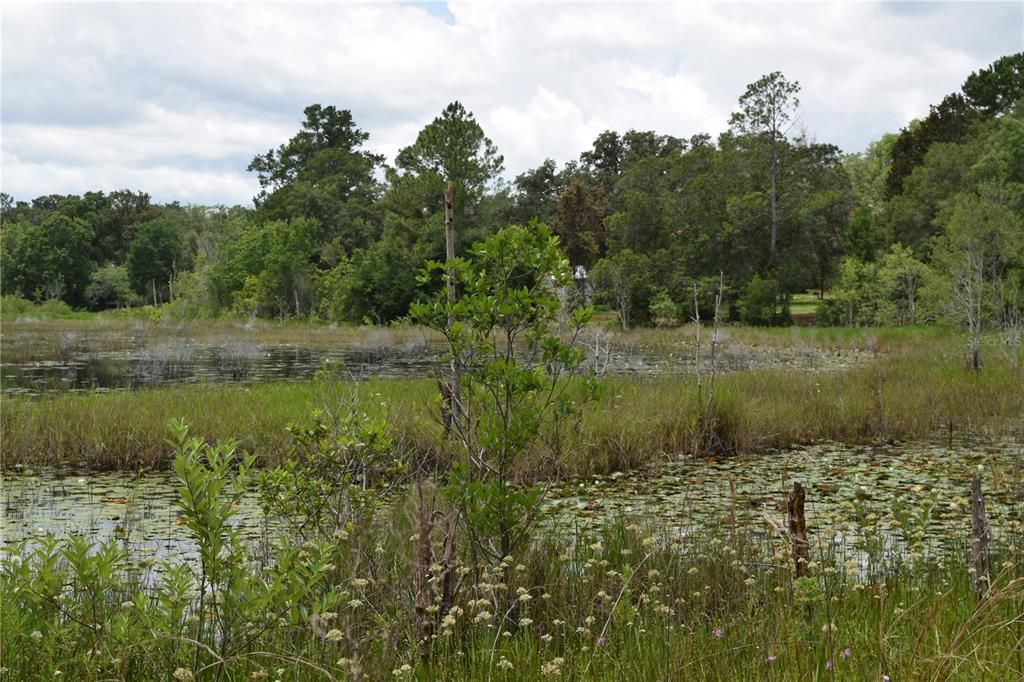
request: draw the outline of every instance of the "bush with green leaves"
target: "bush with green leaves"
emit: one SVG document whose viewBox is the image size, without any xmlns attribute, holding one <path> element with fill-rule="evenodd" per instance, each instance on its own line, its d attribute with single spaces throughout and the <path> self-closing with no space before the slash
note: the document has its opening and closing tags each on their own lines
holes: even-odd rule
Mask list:
<svg viewBox="0 0 1024 682">
<path fill-rule="evenodd" d="M 435 283 L 438 274 L 444 284 L 452 283 L 459 296 L 453 301 L 445 287 L 439 287 L 431 298 L 410 308 L 410 318 L 441 333 L 447 341 L 449 359 L 456 376 L 449 377 L 452 442 L 459 453 L 450 478 L 449 497 L 464 513 L 478 548 L 496 559 L 508 555 L 524 540 L 538 496 L 513 484 L 513 470 L 520 455 L 539 438 L 546 425 L 570 415 L 578 406 L 567 396 L 568 380 L 580 367 L 585 354 L 574 346 L 577 336 L 592 314 L 588 307 L 578 307 L 570 312 L 565 339 L 555 333 L 561 309 L 558 288 L 572 286 L 572 271 L 549 227 L 532 220 L 528 227 L 512 226 L 473 246 L 467 258 L 458 258 L 448 263 L 429 262 L 420 279 L 424 285 Z"/>
<path fill-rule="evenodd" d="M 778 281 L 772 278 L 763 278 L 756 274 L 747 284 L 737 302 L 736 307 L 740 321 L 753 326 L 784 326 L 792 323 L 789 311 L 789 296 L 782 289 Z"/>
<path fill-rule="evenodd" d="M 259 472 L 258 481 L 264 512 L 285 525 L 302 538 L 330 537 L 339 529 L 350 528 L 372 516 L 388 492 L 397 482 L 402 481 L 407 470 L 406 464 L 396 452 L 396 444 L 383 419 L 370 417 L 352 406 L 340 405 L 341 409 L 314 409 L 306 424 L 293 424 L 287 427 L 293 444 L 284 464 Z"/>
</svg>

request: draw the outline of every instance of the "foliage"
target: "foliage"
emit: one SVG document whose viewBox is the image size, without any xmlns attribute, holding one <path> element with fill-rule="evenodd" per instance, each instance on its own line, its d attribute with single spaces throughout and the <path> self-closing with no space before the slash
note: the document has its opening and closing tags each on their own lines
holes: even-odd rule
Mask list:
<svg viewBox="0 0 1024 682">
<path fill-rule="evenodd" d="M 136 299 L 130 283 L 127 269 L 123 266 L 114 266 L 110 265 L 99 269 L 92 274 L 90 282 L 85 291 L 85 296 L 92 309 L 119 308 L 129 305 Z"/>
<path fill-rule="evenodd" d="M 168 308 L 135 314 L 176 319 L 229 315 L 386 324 L 403 317 L 415 293 L 413 272 L 445 253 L 443 193 L 452 182 L 456 254 L 507 224 L 546 221 L 560 237 L 560 246 L 581 277 L 604 270 L 597 299 L 618 308 L 623 326 L 648 324 L 652 289 L 639 281 L 610 286 L 626 264 L 613 259 L 643 260 L 647 278 L 675 301 L 689 300 L 692 283 L 724 275 L 726 304 L 732 311 L 754 277 L 776 281 L 785 295 L 814 291 L 824 299 L 840 277 L 843 258 L 875 263 L 899 243 L 924 265 L 933 267 L 932 249 L 947 237 L 950 207 L 960 193 L 984 194 L 983 186 L 999 187 L 1013 216 L 1024 216 L 1024 128 L 1020 98 L 1022 53 L 1005 56 L 968 77 L 963 85 L 897 134 L 885 133 L 861 154 L 845 154 L 799 129 L 799 84 L 776 70 L 749 84 L 741 93 L 728 130 L 716 137 L 699 133 L 686 140 L 651 130 L 602 131 L 580 155 L 560 166 L 550 159 L 505 183 L 503 159 L 471 111 L 453 101 L 398 153 L 394 167 L 386 167 L 350 111 L 316 103 L 305 108 L 299 132 L 249 163 L 261 187 L 254 209 L 157 204 L 144 192 L 125 190 L 42 196 L 26 202 L 0 196 L 2 291 L 35 300 L 58 299 L 71 306 L 98 309 L 148 301 Z M 1003 280 L 1024 291 L 1024 270 L 1009 262 Z M 137 301 L 122 295 L 118 267 L 126 267 Z M 910 314 L 881 307 L 875 318 L 898 324 Z M 852 319 L 826 301 L 822 320 Z M 949 298 L 935 282 L 923 290 L 931 299 Z M 1006 306 L 998 316 L 1006 323 L 1020 306 Z M 621 316 L 627 290 L 630 311 Z M 588 296 L 593 277 L 581 285 Z"/>
<path fill-rule="evenodd" d="M 254 201 L 264 219 L 287 221 L 302 218 L 318 221 L 317 240 L 327 242 L 338 238 L 346 250 L 365 247 L 379 235 L 373 207 L 381 191 L 375 175 L 384 157 L 361 149 L 370 136 L 357 127 L 350 111 L 314 104 L 304 108 L 305 119 L 299 132 L 287 142 L 254 158 L 247 169 L 257 174 L 262 190 Z"/>
<path fill-rule="evenodd" d="M 126 263 L 127 273 L 135 293 L 143 297 L 151 296 L 154 306 L 172 297 L 171 283 L 178 271 L 188 269 L 190 255 L 185 246 L 180 226 L 168 218 L 162 218 L 141 224 L 128 252 Z"/>
<path fill-rule="evenodd" d="M 591 267 L 604 251 L 604 231 L 603 222 L 608 210 L 608 203 L 602 186 L 589 187 L 580 180 L 573 180 L 558 197 L 555 210 L 554 230 L 558 234 L 561 246 L 569 261 L 571 266 Z"/>
<path fill-rule="evenodd" d="M 954 144 L 964 141 L 979 118 L 976 111 L 961 94 L 956 93 L 946 96 L 939 105 L 931 107 L 929 115 L 920 123 L 903 129 L 892 147 L 892 161 L 886 180 L 886 197 L 891 198 L 903 193 L 905 179 L 919 166 L 923 163 L 930 148 L 937 143 L 949 143 Z"/>
<path fill-rule="evenodd" d="M 650 276 L 649 259 L 626 248 L 613 256 L 601 260 L 594 269 L 592 276 L 598 300 L 612 305 L 617 312 L 619 321 L 623 330 L 628 330 L 632 325 L 644 322 L 649 314 L 652 291 Z"/>
<path fill-rule="evenodd" d="M 4 226 L 0 243 L 0 268 L 2 272 L 4 292 L 17 294 L 37 301 L 45 299 L 61 299 L 73 305 L 82 305 L 85 301 L 85 292 L 93 266 L 89 258 L 89 245 L 93 237 L 92 228 L 83 220 L 54 212 L 37 224 L 21 221 Z"/>
<path fill-rule="evenodd" d="M 580 366 L 585 355 L 573 346 L 576 335 L 589 318 L 590 309 L 583 307 L 572 310 L 569 342 L 552 333 L 562 305 L 555 289 L 572 285 L 572 272 L 548 226 L 534 221 L 527 227 L 512 226 L 473 246 L 468 257 L 447 263 L 429 262 L 420 279 L 426 285 L 437 273 L 458 292 L 457 300 L 450 300 L 448 291 L 442 288 L 426 302 L 413 305 L 409 312 L 412 320 L 440 332 L 447 339 L 449 359 L 455 374 L 447 379 L 451 392 L 451 429 L 460 454 L 451 476 L 449 495 L 467 517 L 475 543 L 490 555 L 500 559 L 513 551 L 524 539 L 537 499 L 535 492 L 519 490 L 511 478 L 518 459 L 540 436 L 546 423 L 571 415 L 576 407 L 566 394 L 567 380 Z"/>
<path fill-rule="evenodd" d="M 1024 51 L 1002 57 L 987 67 L 972 73 L 963 84 L 963 91 L 972 105 L 989 117 L 1007 113 L 1024 98 Z"/>
<path fill-rule="evenodd" d="M 372 519 L 387 492 L 406 471 L 405 463 L 397 458 L 394 441 L 384 421 L 356 410 L 354 402 L 344 401 L 334 407 L 314 409 L 305 424 L 292 424 L 288 428 L 292 444 L 282 464 L 260 471 L 258 481 L 264 513 L 289 527 L 292 533 L 303 540 L 331 536 L 337 531 L 348 532 Z"/>
<path fill-rule="evenodd" d="M 680 306 L 676 304 L 664 289 L 659 289 L 655 294 L 649 306 L 649 311 L 652 318 L 660 322 L 672 323 L 680 317 Z"/>
<path fill-rule="evenodd" d="M 776 280 L 755 275 L 744 289 L 736 304 L 738 317 L 743 323 L 755 326 L 774 326 L 787 325 L 791 323 L 789 308 L 789 297 L 785 294 Z"/>
</svg>

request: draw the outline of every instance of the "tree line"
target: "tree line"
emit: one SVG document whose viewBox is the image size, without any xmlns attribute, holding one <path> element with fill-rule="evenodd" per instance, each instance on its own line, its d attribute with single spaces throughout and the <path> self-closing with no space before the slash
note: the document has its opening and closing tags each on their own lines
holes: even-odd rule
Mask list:
<svg viewBox="0 0 1024 682">
<path fill-rule="evenodd" d="M 444 187 L 454 185 L 457 253 L 507 225 L 537 220 L 550 225 L 575 272 L 598 302 L 614 309 L 623 327 L 691 316 L 695 305 L 708 315 L 721 284 L 729 316 L 751 324 L 788 324 L 793 294 L 815 290 L 822 297 L 818 319 L 827 324 L 919 324 L 950 316 L 984 325 L 1020 320 L 1024 297 L 1024 54 L 1018 52 L 970 75 L 959 90 L 932 107 L 926 117 L 872 143 L 863 154 L 848 154 L 807 134 L 800 122 L 799 84 L 774 71 L 746 87 L 723 134 L 678 137 L 649 130 L 605 131 L 576 159 L 560 166 L 550 159 L 506 182 L 503 157 L 472 114 L 459 101 L 450 104 L 398 153 L 393 165 L 367 149 L 369 139 L 348 110 L 317 104 L 306 107 L 301 128 L 292 138 L 254 158 L 249 165 L 261 188 L 251 207 L 212 207 L 154 203 L 144 191 L 41 196 L 27 203 L 0 194 L 3 293 L 40 301 L 54 299 L 93 310 L 154 303 L 183 316 L 238 315 L 382 323 L 402 318 L 421 295 L 416 275 L 424 262 L 444 257 Z"/>
</svg>

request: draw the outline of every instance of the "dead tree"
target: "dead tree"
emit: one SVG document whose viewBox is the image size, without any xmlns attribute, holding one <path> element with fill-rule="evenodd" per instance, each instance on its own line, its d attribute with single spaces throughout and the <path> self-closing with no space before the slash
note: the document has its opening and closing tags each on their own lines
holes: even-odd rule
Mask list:
<svg viewBox="0 0 1024 682">
<path fill-rule="evenodd" d="M 806 532 L 805 507 L 805 490 L 799 482 L 795 482 L 791 493 L 788 498 L 788 517 L 789 533 L 791 538 L 793 555 L 795 576 L 798 578 L 810 575 L 809 564 L 809 547 Z"/>
<path fill-rule="evenodd" d="M 983 598 L 989 591 L 991 578 L 989 560 L 989 548 L 991 537 L 991 533 L 987 520 L 981 488 L 981 480 L 979 474 L 974 474 L 971 485 L 971 516 L 972 520 L 971 549 L 972 582 L 976 593 L 979 598 Z"/>
<path fill-rule="evenodd" d="M 438 622 L 448 614 L 452 607 L 461 584 L 461 578 L 458 574 L 457 532 L 460 515 L 458 510 L 454 509 L 444 516 L 425 500 L 422 480 L 416 483 L 418 527 L 413 565 L 415 597 L 414 605 L 416 630 L 421 659 L 425 665 L 429 662 L 430 645 Z M 435 520 L 439 516 L 444 519 L 441 557 L 436 556 L 433 543 Z"/>
</svg>

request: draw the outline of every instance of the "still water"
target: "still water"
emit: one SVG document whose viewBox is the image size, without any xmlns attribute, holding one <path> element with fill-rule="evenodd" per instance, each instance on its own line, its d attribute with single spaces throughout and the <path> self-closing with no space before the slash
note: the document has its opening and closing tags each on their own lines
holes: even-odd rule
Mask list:
<svg viewBox="0 0 1024 682">
<path fill-rule="evenodd" d="M 1009 438 L 939 443 L 911 443 L 873 447 L 822 443 L 763 455 L 740 456 L 718 461 L 683 457 L 640 472 L 575 480 L 549 487 L 545 496 L 545 523 L 565 527 L 592 526 L 623 517 L 651 522 L 681 533 L 736 523 L 739 528 L 768 527 L 769 519 L 784 526 L 784 494 L 797 480 L 807 488 L 807 514 L 812 540 L 819 549 L 831 543 L 860 548 L 875 539 L 884 543 L 887 551 L 898 551 L 916 538 L 927 554 L 961 551 L 970 531 L 969 490 L 971 475 L 981 472 L 988 516 L 997 540 L 1019 540 L 1024 528 L 1024 446 Z M 79 473 L 50 469 L 7 473 L 0 480 L 4 508 L 0 529 L 5 547 L 22 538 L 39 538 L 50 532 L 61 535 L 80 533 L 99 538 L 118 537 L 144 557 L 190 556 L 194 551 L 178 519 L 176 485 L 171 472 L 128 473 Z M 269 531 L 254 491 L 240 503 L 235 522 L 254 543 Z"/>
</svg>

